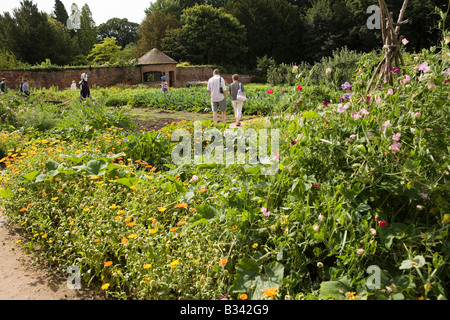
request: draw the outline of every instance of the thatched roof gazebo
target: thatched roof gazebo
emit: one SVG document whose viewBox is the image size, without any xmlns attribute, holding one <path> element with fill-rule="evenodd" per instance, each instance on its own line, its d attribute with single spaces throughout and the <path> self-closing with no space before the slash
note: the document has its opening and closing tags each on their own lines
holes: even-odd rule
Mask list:
<svg viewBox="0 0 450 320">
<path fill-rule="evenodd" d="M 166 76 L 167 84 L 171 87 L 176 87 L 176 66 L 179 63 L 159 50 L 155 48 L 138 59 L 138 66 L 140 67 L 142 83 L 146 84 L 150 86 L 159 86 L 161 83 L 161 77 Z"/>
</svg>

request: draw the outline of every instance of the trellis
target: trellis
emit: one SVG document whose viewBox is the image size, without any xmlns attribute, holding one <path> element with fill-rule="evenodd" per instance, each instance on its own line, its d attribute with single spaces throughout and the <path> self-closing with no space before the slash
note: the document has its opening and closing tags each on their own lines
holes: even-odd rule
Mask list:
<svg viewBox="0 0 450 320">
<path fill-rule="evenodd" d="M 379 4 L 381 16 L 381 27 L 383 42 L 383 47 L 385 51 L 385 54 L 382 60 L 377 67 L 366 90 L 368 94 L 378 75 L 379 78 L 377 82 L 381 81 L 385 84 L 389 83 L 393 84 L 392 66 L 394 61 L 399 73 L 402 74 L 402 67 L 404 67 L 404 63 L 401 51 L 400 27 L 410 21 L 408 20 L 403 20 L 404 15 L 408 4 L 408 0 L 404 0 L 397 22 L 394 22 L 393 13 L 388 11 L 386 4 L 384 0 L 379 0 Z"/>
</svg>

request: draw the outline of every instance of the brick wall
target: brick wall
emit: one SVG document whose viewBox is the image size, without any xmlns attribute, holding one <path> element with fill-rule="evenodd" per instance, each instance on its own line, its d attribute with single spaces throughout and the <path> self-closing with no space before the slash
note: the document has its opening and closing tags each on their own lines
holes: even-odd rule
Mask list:
<svg viewBox="0 0 450 320">
<path fill-rule="evenodd" d="M 108 87 L 120 84 L 130 83 L 137 84 L 141 83 L 140 67 L 129 67 L 115 68 L 111 67 L 109 68 L 95 68 L 91 71 L 84 69 L 49 71 L 32 71 L 10 70 L 0 70 L 0 78 L 5 77 L 8 88 L 18 88 L 20 78 L 25 78 L 29 81 L 30 86 L 36 88 L 56 86 L 61 90 L 69 88 L 73 80 L 80 82 L 82 72 L 87 72 L 90 86 L 96 85 L 102 87 Z M 191 67 L 187 68 L 177 68 L 177 86 L 182 87 L 191 82 L 202 82 L 207 81 L 212 75 L 214 69 L 207 67 Z M 250 83 L 253 76 L 249 75 L 240 75 L 240 81 L 245 84 Z M 224 74 L 223 76 L 228 83 L 232 82 L 231 75 Z"/>
</svg>

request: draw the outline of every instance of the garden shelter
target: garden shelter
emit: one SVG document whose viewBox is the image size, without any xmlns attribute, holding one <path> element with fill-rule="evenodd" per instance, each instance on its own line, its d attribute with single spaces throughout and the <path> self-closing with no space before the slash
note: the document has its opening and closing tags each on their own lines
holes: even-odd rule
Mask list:
<svg viewBox="0 0 450 320">
<path fill-rule="evenodd" d="M 138 65 L 140 69 L 141 75 L 141 79 L 142 83 L 146 84 L 152 87 L 157 87 L 161 85 L 161 79 L 164 75 L 166 78 L 166 82 L 169 87 L 177 87 L 176 78 L 177 67 L 178 62 L 168 56 L 159 50 L 155 48 L 138 59 Z"/>
</svg>

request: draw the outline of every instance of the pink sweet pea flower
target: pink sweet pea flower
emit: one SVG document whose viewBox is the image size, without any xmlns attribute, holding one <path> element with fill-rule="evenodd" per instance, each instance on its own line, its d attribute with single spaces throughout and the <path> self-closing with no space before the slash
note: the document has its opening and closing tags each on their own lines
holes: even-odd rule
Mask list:
<svg viewBox="0 0 450 320">
<path fill-rule="evenodd" d="M 401 143 L 397 142 L 393 142 L 393 144 L 389 147 L 389 151 L 390 149 L 394 154 L 400 151 Z"/>
<path fill-rule="evenodd" d="M 424 71 L 422 72 L 426 73 L 430 71 L 430 67 L 427 62 L 425 62 L 413 68 L 420 71 Z"/>
<path fill-rule="evenodd" d="M 403 39 L 402 40 L 403 45 L 407 45 L 409 42 L 410 41 L 405 38 Z"/>
<path fill-rule="evenodd" d="M 388 88 L 388 92 L 387 95 L 393 95 L 394 93 L 394 91 L 391 87 L 389 90 Z"/>
<path fill-rule="evenodd" d="M 262 207 L 261 210 L 262 214 L 267 217 L 270 216 L 271 212 L 266 209 L 268 208 Z"/>
<path fill-rule="evenodd" d="M 398 133 L 392 137 L 392 140 L 397 142 L 400 141 L 401 137 L 402 134 L 400 133 Z"/>
</svg>

